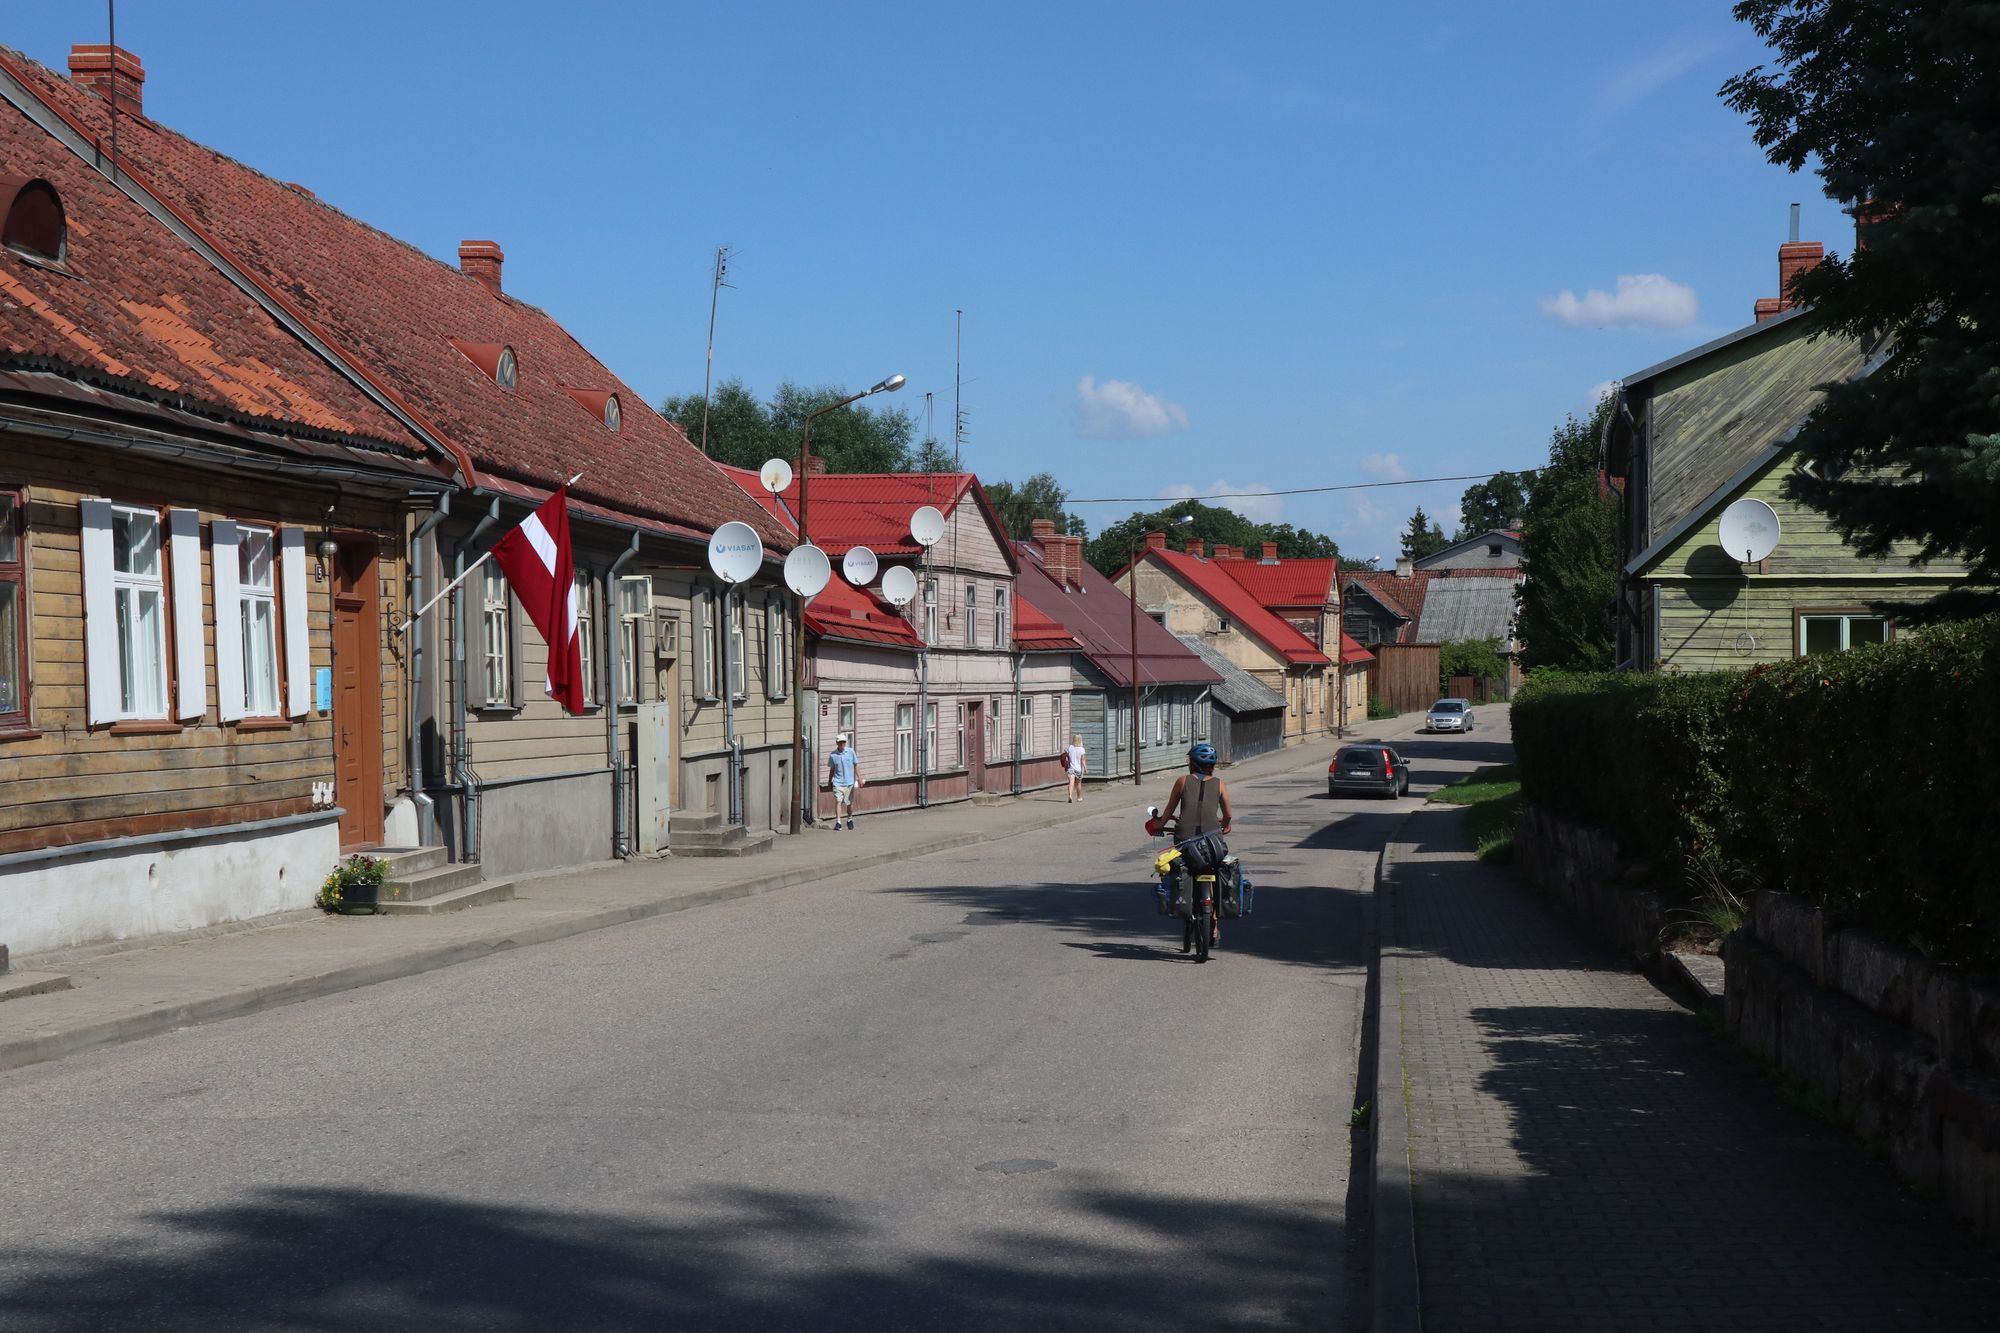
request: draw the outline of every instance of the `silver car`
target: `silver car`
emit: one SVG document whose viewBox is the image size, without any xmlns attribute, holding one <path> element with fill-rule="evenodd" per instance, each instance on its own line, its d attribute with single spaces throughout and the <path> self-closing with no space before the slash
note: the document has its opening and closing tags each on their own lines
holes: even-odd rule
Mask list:
<svg viewBox="0 0 2000 1333">
<path fill-rule="evenodd" d="M 1470 729 L 1471 715 L 1471 701 L 1461 698 L 1443 698 L 1434 703 L 1426 713 L 1425 730 L 1432 732 L 1463 732 Z"/>
</svg>

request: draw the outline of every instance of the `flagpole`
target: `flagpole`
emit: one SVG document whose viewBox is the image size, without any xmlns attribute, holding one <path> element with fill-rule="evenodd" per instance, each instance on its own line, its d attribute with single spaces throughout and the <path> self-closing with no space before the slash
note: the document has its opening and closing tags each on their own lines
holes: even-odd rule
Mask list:
<svg viewBox="0 0 2000 1333">
<path fill-rule="evenodd" d="M 422 606 L 412 613 L 395 632 L 401 635 L 425 613 L 457 588 L 486 562 L 493 553 L 490 547 L 487 552 L 483 554 L 458 576 L 450 581 Z M 573 485 L 585 474 L 581 471 L 566 482 L 563 489 Z"/>
</svg>

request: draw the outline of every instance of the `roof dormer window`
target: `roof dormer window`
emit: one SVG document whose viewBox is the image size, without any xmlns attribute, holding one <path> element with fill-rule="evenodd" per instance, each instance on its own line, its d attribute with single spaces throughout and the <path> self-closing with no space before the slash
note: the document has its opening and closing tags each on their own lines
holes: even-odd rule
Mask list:
<svg viewBox="0 0 2000 1333">
<path fill-rule="evenodd" d="M 622 420 L 621 407 L 616 392 L 581 388 L 565 385 L 561 388 L 576 403 L 611 432 L 617 433 L 621 430 Z"/>
<path fill-rule="evenodd" d="M 516 354 L 511 347 L 502 347 L 495 370 L 495 380 L 504 390 L 513 391 L 518 387 L 518 367 Z"/>
<path fill-rule="evenodd" d="M 617 396 L 613 394 L 607 397 L 603 410 L 603 420 L 607 429 L 614 433 L 619 433 L 621 426 L 621 412 Z"/>
<path fill-rule="evenodd" d="M 518 387 L 518 365 L 515 351 L 509 345 L 490 343 L 476 343 L 450 339 L 453 346 L 477 366 L 503 390 L 512 392 Z"/>
<path fill-rule="evenodd" d="M 66 213 L 53 185 L 45 179 L 0 176 L 0 244 L 28 258 L 54 264 L 61 264 L 66 256 L 67 240 Z"/>
</svg>

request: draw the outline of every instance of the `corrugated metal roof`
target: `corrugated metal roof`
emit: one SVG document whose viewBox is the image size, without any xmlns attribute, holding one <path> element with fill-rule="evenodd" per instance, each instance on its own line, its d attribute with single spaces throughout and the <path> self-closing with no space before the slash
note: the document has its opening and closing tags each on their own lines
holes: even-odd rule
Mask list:
<svg viewBox="0 0 2000 1333">
<path fill-rule="evenodd" d="M 1282 710 L 1286 702 L 1284 697 L 1229 660 L 1226 656 L 1198 635 L 1175 634 L 1179 640 L 1219 674 L 1221 680 L 1211 688 L 1212 698 L 1233 714 Z"/>
<path fill-rule="evenodd" d="M 1442 643 L 1460 640 L 1496 639 L 1506 642 L 1515 615 L 1517 580 L 1511 578 L 1456 577 L 1431 580 L 1425 597 L 1422 618 L 1414 643 Z"/>
</svg>

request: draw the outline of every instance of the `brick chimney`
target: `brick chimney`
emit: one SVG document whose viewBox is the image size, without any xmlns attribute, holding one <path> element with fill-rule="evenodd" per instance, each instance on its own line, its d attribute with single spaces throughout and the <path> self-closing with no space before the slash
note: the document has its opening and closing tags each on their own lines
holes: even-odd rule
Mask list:
<svg viewBox="0 0 2000 1333">
<path fill-rule="evenodd" d="M 143 86 L 145 74 L 139 58 L 124 48 L 101 44 L 79 44 L 72 47 L 68 61 L 70 77 L 74 84 L 110 101 L 115 87 L 117 109 L 124 113 L 143 116 Z"/>
<path fill-rule="evenodd" d="M 1039 543 L 1047 544 L 1049 540 L 1055 536 L 1055 525 L 1052 520 L 1044 519 L 1033 519 L 1030 526 L 1032 539 Z"/>
<path fill-rule="evenodd" d="M 1818 242 L 1803 242 L 1798 239 L 1799 225 L 1799 205 L 1793 203 L 1791 211 L 1790 239 L 1779 247 L 1780 280 L 1778 298 L 1758 298 L 1754 306 L 1755 321 L 1761 323 L 1800 305 L 1793 293 L 1792 284 L 1799 275 L 1817 266 L 1824 258 L 1824 246 Z"/>
<path fill-rule="evenodd" d="M 1218 542 L 1214 548 L 1214 558 L 1218 560 L 1240 558 L 1240 553 L 1234 546 Z"/>
<path fill-rule="evenodd" d="M 1083 587 L 1084 577 L 1083 538 L 1079 536 L 1070 536 L 1063 539 L 1066 550 L 1066 567 L 1069 585 L 1079 589 Z"/>
<path fill-rule="evenodd" d="M 807 455 L 805 462 L 806 470 L 814 476 L 823 475 L 827 472 L 827 461 L 823 455 Z"/>
<path fill-rule="evenodd" d="M 1154 531 L 1147 534 L 1146 545 L 1148 550 L 1165 550 L 1167 546 L 1167 538 L 1164 531 Z"/>
<path fill-rule="evenodd" d="M 1279 564 L 1278 548 L 1275 542 L 1268 541 L 1263 543 L 1261 564 Z"/>
<path fill-rule="evenodd" d="M 458 253 L 461 271 L 481 282 L 496 296 L 502 293 L 502 270 L 504 254 L 498 243 L 488 240 L 463 240 L 459 246 Z"/>
<path fill-rule="evenodd" d="M 1200 560 L 1205 557 L 1205 542 L 1201 539 L 1189 539 L 1185 544 L 1185 552 Z"/>
</svg>

